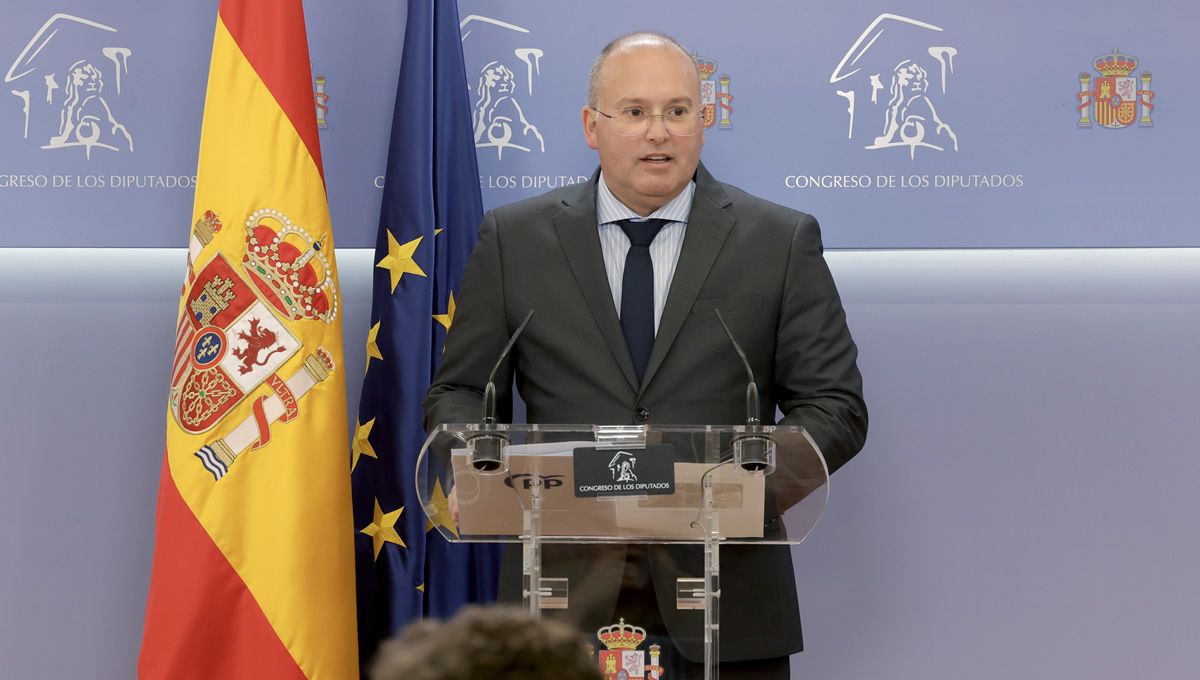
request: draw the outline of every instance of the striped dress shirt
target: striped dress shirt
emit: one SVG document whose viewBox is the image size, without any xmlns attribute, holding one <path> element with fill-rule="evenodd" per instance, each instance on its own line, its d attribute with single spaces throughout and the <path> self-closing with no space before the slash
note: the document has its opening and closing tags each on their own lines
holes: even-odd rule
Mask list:
<svg viewBox="0 0 1200 680">
<path fill-rule="evenodd" d="M 597 219 L 604 263 L 616 310 L 621 309 L 623 275 L 626 256 L 631 244 L 628 238 L 616 221 L 626 219 L 641 220 L 655 218 L 668 220 L 649 247 L 654 271 L 654 324 L 657 331 L 683 242 L 696 184 L 692 181 L 671 201 L 645 218 L 625 206 L 611 193 L 601 172 L 597 193 Z"/>
</svg>

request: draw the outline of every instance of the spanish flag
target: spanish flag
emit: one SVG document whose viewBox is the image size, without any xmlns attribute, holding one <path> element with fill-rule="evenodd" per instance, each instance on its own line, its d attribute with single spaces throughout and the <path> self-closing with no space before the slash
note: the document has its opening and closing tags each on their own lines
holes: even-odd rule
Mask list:
<svg viewBox="0 0 1200 680">
<path fill-rule="evenodd" d="M 352 678 L 358 675 L 348 440 L 342 354 L 342 311 L 316 123 L 305 26 L 300 0 L 220 0 L 200 143 L 194 210 L 170 382 L 165 455 L 159 490 L 155 550 L 139 669 L 142 678 Z"/>
</svg>

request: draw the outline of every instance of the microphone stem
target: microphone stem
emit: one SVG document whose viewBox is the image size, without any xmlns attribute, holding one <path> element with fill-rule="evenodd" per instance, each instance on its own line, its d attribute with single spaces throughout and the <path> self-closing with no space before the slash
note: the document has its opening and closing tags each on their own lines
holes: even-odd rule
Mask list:
<svg viewBox="0 0 1200 680">
<path fill-rule="evenodd" d="M 534 310 L 530 310 L 520 325 L 510 338 L 500 354 L 491 371 L 486 384 L 484 394 L 482 422 L 486 424 L 496 424 L 496 412 L 495 395 L 496 389 L 494 381 L 497 372 L 534 314 Z"/>
</svg>

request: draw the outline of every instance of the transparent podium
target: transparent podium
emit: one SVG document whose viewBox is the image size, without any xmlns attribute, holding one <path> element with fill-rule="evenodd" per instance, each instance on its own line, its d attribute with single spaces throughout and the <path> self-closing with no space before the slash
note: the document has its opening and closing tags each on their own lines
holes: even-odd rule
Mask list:
<svg viewBox="0 0 1200 680">
<path fill-rule="evenodd" d="M 821 453 L 803 428 L 778 426 L 651 426 L 448 424 L 432 430 L 417 461 L 416 486 L 425 513 L 446 539 L 455 542 L 498 542 L 520 544 L 520 595 L 524 605 L 536 616 L 547 610 L 591 607 L 612 617 L 612 603 L 595 594 L 619 591 L 619 580 L 602 572 L 617 569 L 604 555 L 632 544 L 645 544 L 662 554 L 680 553 L 678 546 L 695 545 L 703 558 L 669 565 L 673 577 L 674 607 L 690 616 L 703 615 L 701 628 L 705 678 L 717 678 L 719 654 L 722 546 L 732 546 L 777 546 L 801 543 L 816 524 L 825 507 L 828 493 L 828 471 Z M 561 544 L 574 545 L 574 565 L 552 576 L 555 560 L 546 557 Z M 623 621 L 607 635 L 620 652 L 635 644 L 637 637 Z M 654 678 L 653 663 L 635 677 Z"/>
</svg>

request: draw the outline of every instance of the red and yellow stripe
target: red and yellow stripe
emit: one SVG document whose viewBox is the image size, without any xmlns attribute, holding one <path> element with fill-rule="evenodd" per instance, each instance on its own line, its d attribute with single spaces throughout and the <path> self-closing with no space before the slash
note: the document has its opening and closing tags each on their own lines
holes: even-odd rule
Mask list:
<svg viewBox="0 0 1200 680">
<path fill-rule="evenodd" d="M 168 412 L 165 460 L 159 494 L 155 552 L 139 671 L 142 678 L 353 678 L 358 676 L 353 554 L 341 318 L 340 313 L 330 322 L 312 318 L 286 322 L 288 330 L 305 346 L 277 370 L 282 377 L 296 373 L 307 356 L 320 346 L 333 357 L 336 369 L 300 399 L 295 420 L 271 424 L 269 444 L 242 453 L 229 473 L 216 482 L 193 453 L 253 415 L 256 397 L 272 393 L 266 384 L 260 385 L 209 431 L 195 436 L 182 431 Z M 221 0 L 214 40 L 201 138 L 193 220 L 209 209 L 219 213 L 225 226 L 195 257 L 196 271 L 218 254 L 239 265 L 245 252 L 246 218 L 261 208 L 278 209 L 316 239 L 323 237 L 334 280 L 333 245 L 315 115 L 305 29 L 300 0 Z"/>
</svg>

